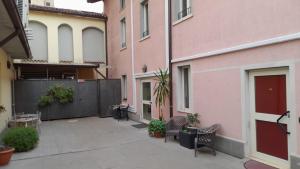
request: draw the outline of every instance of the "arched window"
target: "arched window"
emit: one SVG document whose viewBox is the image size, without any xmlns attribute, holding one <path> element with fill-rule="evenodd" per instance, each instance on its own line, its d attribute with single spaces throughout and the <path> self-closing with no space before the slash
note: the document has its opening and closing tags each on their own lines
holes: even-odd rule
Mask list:
<svg viewBox="0 0 300 169">
<path fill-rule="evenodd" d="M 34 21 L 30 21 L 29 24 L 29 28 L 32 32 L 32 38 L 30 38 L 29 43 L 30 47 L 32 52 L 33 60 L 39 60 L 48 61 L 48 43 L 47 28 L 45 25 L 39 22 Z"/>
<path fill-rule="evenodd" d="M 72 29 L 69 25 L 63 24 L 58 27 L 58 37 L 59 55 L 59 60 L 62 61 L 73 61 L 74 56 L 73 43 L 73 33 Z"/>
<path fill-rule="evenodd" d="M 96 28 L 87 28 L 83 30 L 83 56 L 84 62 L 105 62 L 104 42 L 104 32 Z"/>
</svg>

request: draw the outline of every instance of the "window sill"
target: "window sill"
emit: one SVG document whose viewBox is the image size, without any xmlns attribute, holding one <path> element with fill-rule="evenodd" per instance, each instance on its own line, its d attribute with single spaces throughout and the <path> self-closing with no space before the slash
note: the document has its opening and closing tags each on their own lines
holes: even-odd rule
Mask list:
<svg viewBox="0 0 300 169">
<path fill-rule="evenodd" d="M 121 51 L 128 49 L 126 48 L 128 47 L 124 47 L 119 50 Z"/>
<path fill-rule="evenodd" d="M 141 38 L 139 41 L 140 42 L 144 41 L 145 40 L 150 38 L 150 34 L 146 36 Z"/>
<path fill-rule="evenodd" d="M 193 17 L 193 15 L 191 14 L 188 15 L 172 23 L 174 24 L 171 25 L 175 26 Z"/>
<path fill-rule="evenodd" d="M 178 112 L 183 113 L 188 113 L 195 114 L 189 109 L 177 109 Z"/>
</svg>

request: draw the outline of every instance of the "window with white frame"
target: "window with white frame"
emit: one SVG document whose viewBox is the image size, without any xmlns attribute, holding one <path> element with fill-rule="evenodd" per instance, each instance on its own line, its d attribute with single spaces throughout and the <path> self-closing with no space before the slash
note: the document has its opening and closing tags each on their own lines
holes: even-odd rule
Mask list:
<svg viewBox="0 0 300 169">
<path fill-rule="evenodd" d="M 125 8 L 125 0 L 120 0 L 120 8 L 121 10 Z"/>
<path fill-rule="evenodd" d="M 123 100 L 126 100 L 127 98 L 127 75 L 122 75 L 121 82 L 122 97 Z"/>
<path fill-rule="evenodd" d="M 143 38 L 149 35 L 149 9 L 148 0 L 144 0 L 141 4 L 141 37 Z"/>
<path fill-rule="evenodd" d="M 120 38 L 121 42 L 120 41 L 121 44 L 121 48 L 126 48 L 126 21 L 124 17 L 123 20 L 122 18 L 120 22 L 121 28 L 121 40 Z"/>
<path fill-rule="evenodd" d="M 174 2 L 173 19 L 175 20 L 179 20 L 187 16 L 192 14 L 192 11 L 191 0 L 177 0 L 175 1 Z"/>
<path fill-rule="evenodd" d="M 179 104 L 177 105 L 179 106 L 178 108 L 180 111 L 189 112 L 191 108 L 191 79 L 190 66 L 181 66 L 183 67 L 179 67 L 179 75 L 178 96 L 179 96 L 178 99 Z"/>
</svg>

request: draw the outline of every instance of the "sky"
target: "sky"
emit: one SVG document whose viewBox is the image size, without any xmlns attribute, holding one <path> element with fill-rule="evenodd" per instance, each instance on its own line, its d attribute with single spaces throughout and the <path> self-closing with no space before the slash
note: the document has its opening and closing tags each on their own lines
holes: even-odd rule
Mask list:
<svg viewBox="0 0 300 169">
<path fill-rule="evenodd" d="M 103 4 L 102 2 L 92 3 L 87 3 L 87 0 L 54 0 L 54 3 L 55 7 L 59 8 L 72 9 L 86 11 L 96 12 L 98 13 L 103 12 Z"/>
</svg>

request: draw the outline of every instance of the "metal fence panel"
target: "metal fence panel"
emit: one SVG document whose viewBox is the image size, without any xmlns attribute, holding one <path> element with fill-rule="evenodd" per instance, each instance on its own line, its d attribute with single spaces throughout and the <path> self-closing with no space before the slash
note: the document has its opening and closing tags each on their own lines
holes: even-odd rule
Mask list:
<svg viewBox="0 0 300 169">
<path fill-rule="evenodd" d="M 113 115 L 110 109 L 113 104 L 119 104 L 121 99 L 121 85 L 120 80 L 89 80 L 85 81 L 67 80 L 17 80 L 14 82 L 15 108 L 17 114 L 24 112 L 25 113 L 32 113 L 38 110 L 42 111 L 42 120 L 51 120 L 62 119 L 75 118 L 95 116 L 106 117 Z M 74 89 L 74 98 L 73 103 L 63 105 L 55 103 L 48 107 L 39 109 L 38 104 L 39 98 L 47 93 L 47 91 L 50 87 L 55 85 L 62 85 L 66 87 L 70 87 Z"/>
</svg>

